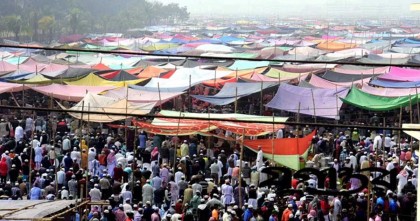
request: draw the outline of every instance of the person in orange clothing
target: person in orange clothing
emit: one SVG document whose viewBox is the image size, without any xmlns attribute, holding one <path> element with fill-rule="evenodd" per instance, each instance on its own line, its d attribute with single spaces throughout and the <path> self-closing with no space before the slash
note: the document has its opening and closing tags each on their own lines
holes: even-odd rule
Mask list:
<svg viewBox="0 0 420 221">
<path fill-rule="evenodd" d="M 292 213 L 293 215 L 293 206 L 292 204 L 288 204 L 288 208 L 287 208 L 283 211 L 281 221 L 288 221 L 291 219 L 289 218 Z"/>
<path fill-rule="evenodd" d="M 214 207 L 211 214 L 213 214 L 211 216 L 215 221 L 219 221 L 219 212 L 217 208 L 218 207 Z"/>
<path fill-rule="evenodd" d="M 88 155 L 86 150 L 84 149 L 82 150 L 81 159 L 81 167 L 85 170 L 87 170 L 88 166 Z"/>
</svg>

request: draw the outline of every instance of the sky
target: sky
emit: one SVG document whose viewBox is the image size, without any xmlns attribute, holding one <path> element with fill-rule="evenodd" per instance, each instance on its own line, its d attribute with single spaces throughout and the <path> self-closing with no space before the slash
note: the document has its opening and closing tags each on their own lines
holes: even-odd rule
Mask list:
<svg viewBox="0 0 420 221">
<path fill-rule="evenodd" d="M 420 15 L 420 12 L 414 13 L 409 11 L 410 3 L 420 3 L 420 0 L 152 0 L 164 3 L 177 3 L 182 6 L 187 6 L 191 15 L 224 16 L 252 16 L 264 14 L 270 16 L 289 16 L 296 15 L 301 17 L 308 16 L 320 16 L 325 17 L 331 16 L 340 17 L 365 15 L 389 17 L 389 15 L 400 17 L 408 15 Z"/>
</svg>

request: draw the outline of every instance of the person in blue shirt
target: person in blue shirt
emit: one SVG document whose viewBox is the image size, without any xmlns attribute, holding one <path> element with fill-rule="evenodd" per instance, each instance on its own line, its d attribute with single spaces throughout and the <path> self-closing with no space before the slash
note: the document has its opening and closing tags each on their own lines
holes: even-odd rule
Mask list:
<svg viewBox="0 0 420 221">
<path fill-rule="evenodd" d="M 39 184 L 35 184 L 31 189 L 30 194 L 30 200 L 40 200 L 41 198 L 41 190 L 38 185 Z"/>
<path fill-rule="evenodd" d="M 246 210 L 245 209 L 243 220 L 245 221 L 249 221 L 253 216 L 253 206 L 251 205 L 250 204 Z"/>
</svg>

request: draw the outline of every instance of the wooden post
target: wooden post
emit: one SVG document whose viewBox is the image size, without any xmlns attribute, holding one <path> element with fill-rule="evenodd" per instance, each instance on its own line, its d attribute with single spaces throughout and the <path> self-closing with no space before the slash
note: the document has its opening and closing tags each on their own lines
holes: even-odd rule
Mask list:
<svg viewBox="0 0 420 221">
<path fill-rule="evenodd" d="M 300 107 L 301 103 L 299 102 L 298 106 L 297 119 L 298 120 L 296 120 L 298 124 L 300 121 Z M 296 138 L 300 137 L 299 136 L 299 125 L 297 125 L 296 132 Z"/>
<path fill-rule="evenodd" d="M 263 115 L 263 81 L 261 81 L 261 86 L 260 91 L 261 89 L 260 94 L 260 115 Z"/>
<path fill-rule="evenodd" d="M 159 81 L 157 84 L 158 88 L 159 102 L 160 110 L 162 110 L 162 104 L 161 97 L 160 86 Z"/>
<path fill-rule="evenodd" d="M 417 119 L 419 123 L 420 121 L 420 112 L 419 101 L 418 96 L 419 96 L 418 94 L 418 90 L 417 85 L 415 89 L 416 89 L 416 95 L 415 99 L 416 97 L 417 111 L 417 115 L 418 119 Z"/>
<path fill-rule="evenodd" d="M 234 113 L 237 113 L 238 97 L 238 90 L 236 86 L 235 91 L 235 98 L 234 109 Z"/>
<path fill-rule="evenodd" d="M 191 90 L 191 73 L 189 76 L 189 87 L 188 94 L 189 98 L 188 96 L 189 104 L 189 108 L 188 108 L 191 113 L 192 109 L 192 105 Z"/>
<path fill-rule="evenodd" d="M 22 106 L 25 106 L 25 84 L 23 84 L 22 97 Z"/>
<path fill-rule="evenodd" d="M 33 112 L 33 116 L 32 133 L 31 137 L 32 139 L 32 143 L 30 147 L 30 151 L 29 166 L 30 170 L 28 184 L 29 182 L 29 191 L 31 190 L 32 184 L 32 171 L 33 155 L 34 150 L 33 145 L 33 141 L 35 130 L 35 112 Z M 29 192 L 28 193 L 29 195 Z"/>
<path fill-rule="evenodd" d="M 243 154 L 244 144 L 243 146 L 245 133 L 245 128 L 243 128 L 242 137 L 241 136 L 240 153 L 240 164 L 239 181 L 239 208 L 242 208 L 242 177 L 243 159 Z"/>
<path fill-rule="evenodd" d="M 214 88 L 217 88 L 216 83 L 217 74 L 217 70 L 215 68 L 214 75 Z"/>
<path fill-rule="evenodd" d="M 339 119 L 339 111 L 338 98 L 339 100 L 338 95 L 338 90 L 337 85 L 335 85 L 336 93 L 336 105 L 337 111 L 336 115 L 337 113 L 337 119 L 338 117 Z M 338 118 L 336 121 L 336 123 L 338 123 Z"/>
<path fill-rule="evenodd" d="M 173 173 L 175 174 L 177 166 L 176 168 L 177 149 L 178 147 L 177 148 L 179 138 L 178 136 L 179 134 L 179 129 L 180 125 L 181 117 L 182 112 L 180 111 L 178 120 L 177 131 L 176 136 L 178 139 L 176 139 L 175 148 L 174 158 Z"/>
<path fill-rule="evenodd" d="M 126 125 L 127 123 L 128 107 L 129 90 L 129 88 L 127 85 L 126 90 L 126 96 L 125 111 L 126 115 L 124 120 L 124 124 L 125 140 L 126 148 L 127 150 L 127 144 L 128 146 L 127 140 L 128 134 L 127 136 L 128 130 L 128 125 Z"/>
<path fill-rule="evenodd" d="M 275 117 L 274 112 L 273 110 L 272 117 L 273 122 L 272 127 L 272 133 L 273 131 L 272 136 L 272 160 L 274 163 L 274 141 L 275 137 L 274 139 L 275 135 Z"/>
<path fill-rule="evenodd" d="M 315 123 L 317 123 L 316 110 L 315 101 L 314 96 L 313 89 L 311 89 L 311 92 L 313 104 L 313 109 L 314 119 Z"/>
<path fill-rule="evenodd" d="M 402 107 L 400 107 L 399 123 L 398 126 L 401 127 L 402 127 Z M 398 130 L 398 146 L 400 149 L 401 145 L 401 130 Z"/>
<path fill-rule="evenodd" d="M 410 93 L 410 98 L 409 103 L 410 107 L 409 111 L 410 115 L 410 124 L 414 123 L 413 122 L 412 107 L 412 96 Z"/>
</svg>

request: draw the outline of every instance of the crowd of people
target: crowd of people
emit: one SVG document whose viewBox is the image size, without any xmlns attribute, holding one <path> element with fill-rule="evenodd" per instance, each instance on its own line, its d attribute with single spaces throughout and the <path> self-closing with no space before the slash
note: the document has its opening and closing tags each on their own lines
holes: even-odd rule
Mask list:
<svg viewBox="0 0 420 221">
<path fill-rule="evenodd" d="M 318 129 L 313 139 L 305 167 L 318 169 L 335 168 L 335 179 L 328 177 L 324 179 L 311 173 L 306 179 L 294 177 L 290 180 L 283 179 L 284 173 L 275 177 L 265 172 L 269 168 L 281 165 L 264 158 L 261 149 L 256 153 L 245 148 L 241 162 L 241 145 L 237 139 L 223 139 L 224 136 L 235 136 L 227 131 L 217 130 L 218 138 L 197 135 L 183 136 L 165 136 L 147 133 L 139 127 L 132 145 L 128 145 L 127 129 L 81 125 L 79 121 L 58 115 L 50 118 L 28 116 L 20 118 L 0 119 L 1 148 L 0 173 L 0 200 L 73 200 L 77 199 L 90 200 L 92 206 L 86 209 L 75 208 L 73 212 L 67 215 L 69 220 L 133 220 L 157 221 L 194 220 L 205 221 L 254 220 L 285 221 L 309 220 L 313 221 L 386 220 L 415 220 L 416 212 L 418 144 L 409 137 L 399 136 L 395 131 L 348 128 L 311 128 L 307 126 L 299 129 L 287 127 L 274 134 L 278 139 L 299 136 L 307 136 L 313 130 Z M 339 173 L 346 168 L 369 179 L 373 185 L 379 179 L 390 184 L 381 186 L 365 185 L 360 178 Z M 291 193 L 285 192 L 274 185 L 260 185 L 273 178 L 291 183 Z M 367 168 L 381 168 L 391 173 L 381 177 L 383 172 L 363 170 Z M 339 194 L 321 193 L 333 186 Z M 329 180 L 337 180 L 337 185 L 332 185 Z M 322 191 L 314 194 L 314 189 Z"/>
</svg>

